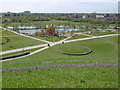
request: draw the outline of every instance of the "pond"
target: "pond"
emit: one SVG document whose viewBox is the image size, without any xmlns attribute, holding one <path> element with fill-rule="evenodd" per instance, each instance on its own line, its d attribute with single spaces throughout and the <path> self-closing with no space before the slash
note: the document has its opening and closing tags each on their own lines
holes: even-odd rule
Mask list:
<svg viewBox="0 0 120 90">
<path fill-rule="evenodd" d="M 113 30 L 115 29 L 109 28 L 106 30 Z"/>
<path fill-rule="evenodd" d="M 64 31 L 80 31 L 84 29 L 57 29 L 55 30 Z"/>
<path fill-rule="evenodd" d="M 17 32 L 25 34 L 35 34 L 36 32 L 40 32 L 42 30 L 38 29 L 33 29 L 35 30 L 17 30 Z"/>
<path fill-rule="evenodd" d="M 34 26 L 9 26 L 5 28 L 12 29 L 33 29 L 37 27 Z"/>
<path fill-rule="evenodd" d="M 25 34 L 35 34 L 36 32 L 40 32 L 42 30 L 40 29 L 33 29 L 31 30 L 17 30 L 17 32 Z M 54 30 L 65 31 L 79 31 L 84 29 L 56 29 Z"/>
</svg>

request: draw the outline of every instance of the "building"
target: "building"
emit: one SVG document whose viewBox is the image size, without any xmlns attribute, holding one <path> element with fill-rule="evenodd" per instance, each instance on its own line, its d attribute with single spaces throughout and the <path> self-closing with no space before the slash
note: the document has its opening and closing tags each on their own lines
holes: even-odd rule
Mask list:
<svg viewBox="0 0 120 90">
<path fill-rule="evenodd" d="M 30 14 L 32 12 L 28 11 L 25 11 L 22 13 L 26 14 Z"/>
<path fill-rule="evenodd" d="M 104 18 L 104 15 L 96 15 L 96 18 Z"/>
</svg>

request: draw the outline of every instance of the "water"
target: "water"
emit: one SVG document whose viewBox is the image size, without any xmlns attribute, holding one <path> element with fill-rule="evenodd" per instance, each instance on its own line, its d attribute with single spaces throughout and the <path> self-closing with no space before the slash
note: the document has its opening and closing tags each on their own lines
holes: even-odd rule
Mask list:
<svg viewBox="0 0 120 90">
<path fill-rule="evenodd" d="M 109 28 L 106 30 L 113 30 L 115 29 Z"/>
<path fill-rule="evenodd" d="M 18 28 L 24 29 L 25 28 L 30 28 L 28 29 L 37 28 L 34 26 L 18 26 Z"/>
<path fill-rule="evenodd" d="M 84 29 L 57 29 L 55 30 L 64 31 L 79 31 Z"/>
<path fill-rule="evenodd" d="M 38 29 L 34 29 L 36 30 L 17 30 L 17 32 L 25 34 L 35 34 L 36 32 L 40 32 L 42 30 Z"/>
<path fill-rule="evenodd" d="M 15 28 L 20 29 L 33 29 L 37 27 L 34 26 L 9 26 L 6 28 L 11 29 L 17 29 Z"/>
<path fill-rule="evenodd" d="M 11 29 L 19 29 L 21 30 L 17 30 L 17 32 L 25 34 L 35 34 L 36 32 L 40 32 L 42 30 L 40 29 L 36 29 L 35 30 L 36 26 L 9 26 L 6 28 Z M 68 27 L 70 26 L 65 26 L 62 25 L 58 26 L 54 26 L 56 27 L 60 27 L 55 29 L 55 30 L 62 31 L 79 31 L 83 29 L 75 29 L 71 28 L 63 29 L 63 27 Z M 49 27 L 47 24 L 46 27 Z"/>
<path fill-rule="evenodd" d="M 34 29 L 32 30 L 17 30 L 17 32 L 25 34 L 35 34 L 36 32 L 40 32 L 42 30 L 40 29 Z M 79 31 L 83 29 L 57 29 L 55 30 L 64 31 Z"/>
</svg>

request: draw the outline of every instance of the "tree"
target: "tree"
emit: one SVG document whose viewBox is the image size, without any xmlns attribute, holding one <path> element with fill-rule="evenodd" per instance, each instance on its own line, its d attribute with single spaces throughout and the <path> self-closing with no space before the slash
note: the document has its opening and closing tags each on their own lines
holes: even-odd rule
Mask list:
<svg viewBox="0 0 120 90">
<path fill-rule="evenodd" d="M 55 35 L 55 28 L 54 27 L 50 27 L 46 29 L 47 33 L 50 34 Z"/>
<path fill-rule="evenodd" d="M 36 32 L 35 35 L 41 35 L 41 32 Z"/>
</svg>

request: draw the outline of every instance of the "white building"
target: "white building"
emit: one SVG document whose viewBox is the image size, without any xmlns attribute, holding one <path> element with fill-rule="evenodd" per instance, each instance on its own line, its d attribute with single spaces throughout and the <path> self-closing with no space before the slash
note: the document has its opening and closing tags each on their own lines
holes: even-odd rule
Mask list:
<svg viewBox="0 0 120 90">
<path fill-rule="evenodd" d="M 104 15 L 96 15 L 96 18 L 104 18 Z"/>
</svg>

